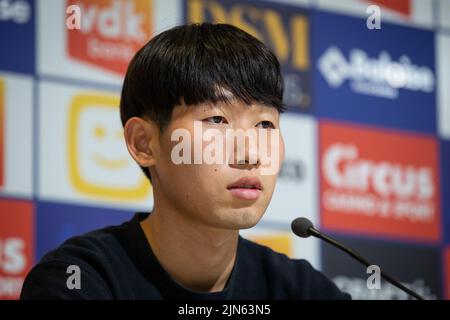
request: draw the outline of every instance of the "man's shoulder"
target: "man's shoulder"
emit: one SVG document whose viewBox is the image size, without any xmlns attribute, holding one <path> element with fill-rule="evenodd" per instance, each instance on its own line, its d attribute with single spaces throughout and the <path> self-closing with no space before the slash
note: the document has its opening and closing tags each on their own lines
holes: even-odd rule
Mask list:
<svg viewBox="0 0 450 320">
<path fill-rule="evenodd" d="M 242 238 L 241 244 L 249 261 L 255 264 L 252 268 L 262 268 L 265 275 L 271 283 L 272 287 L 279 287 L 274 290 L 289 292 L 290 297 L 301 299 L 351 299 L 350 295 L 341 292 L 337 286 L 321 272 L 316 269 L 306 259 L 293 259 L 282 253 L 277 252 L 268 247 L 246 239 Z"/>
<path fill-rule="evenodd" d="M 118 226 L 112 226 L 96 230 L 77 236 L 70 238 L 54 249 L 46 253 L 38 263 L 34 266 L 25 279 L 22 291 L 21 298 L 26 299 L 36 299 L 47 298 L 51 299 L 80 298 L 85 298 L 79 294 L 88 293 L 98 293 L 98 295 L 90 297 L 99 299 L 106 298 L 110 298 L 109 281 L 114 271 L 110 267 L 123 258 L 126 254 L 122 241 L 126 241 L 126 237 L 122 235 L 125 224 Z M 95 288 L 87 288 L 79 291 L 75 290 L 67 291 L 67 280 L 72 272 L 80 272 L 83 277 L 83 284 L 90 286 L 95 286 Z"/>
<path fill-rule="evenodd" d="M 111 226 L 95 230 L 69 238 L 56 248 L 48 252 L 44 255 L 39 263 L 44 263 L 55 260 L 95 260 L 105 258 L 113 253 L 117 254 L 117 249 L 121 247 L 126 238 L 123 234 L 125 224 L 117 226 Z"/>
</svg>

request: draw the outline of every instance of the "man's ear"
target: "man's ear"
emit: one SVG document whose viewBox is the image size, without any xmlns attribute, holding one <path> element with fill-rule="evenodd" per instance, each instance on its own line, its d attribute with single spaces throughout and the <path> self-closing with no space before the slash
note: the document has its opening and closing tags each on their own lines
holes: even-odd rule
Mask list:
<svg viewBox="0 0 450 320">
<path fill-rule="evenodd" d="M 156 124 L 152 120 L 148 120 L 138 117 L 131 117 L 126 123 L 124 129 L 124 135 L 128 151 L 135 161 L 142 167 L 149 167 L 156 164 L 156 155 L 158 151 L 158 145 L 159 138 L 158 136 L 159 132 Z"/>
</svg>

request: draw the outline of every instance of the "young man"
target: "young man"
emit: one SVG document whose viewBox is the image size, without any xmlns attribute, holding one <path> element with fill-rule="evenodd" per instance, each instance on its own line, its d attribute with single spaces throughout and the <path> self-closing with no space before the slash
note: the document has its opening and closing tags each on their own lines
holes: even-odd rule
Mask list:
<svg viewBox="0 0 450 320">
<path fill-rule="evenodd" d="M 333 283 L 304 260 L 295 260 L 240 237 L 239 230 L 253 227 L 261 218 L 271 199 L 284 149 L 282 137 L 273 133 L 279 131 L 279 117 L 284 108 L 282 103 L 283 85 L 279 64 L 273 53 L 259 40 L 232 25 L 207 23 L 175 27 L 156 36 L 138 52 L 130 64 L 123 86 L 121 101 L 121 115 L 128 151 L 153 184 L 154 206 L 151 213 L 138 213 L 132 220 L 121 225 L 98 230 L 69 240 L 50 253 L 29 273 L 22 290 L 22 299 L 249 299 L 349 299 Z M 79 266 L 81 274 L 81 289 L 67 288 L 67 268 L 71 265 Z M 276 139 L 263 140 L 263 135 L 247 135 L 245 144 L 236 147 L 228 142 L 236 140 L 229 132 L 253 130 Z M 208 130 L 216 140 L 227 141 L 212 153 L 205 134 Z M 270 161 L 264 161 L 262 150 L 270 148 L 269 157 L 277 170 L 265 170 Z M 218 161 L 205 163 L 203 156 L 208 154 Z M 186 148 L 179 149 L 182 140 Z"/>
</svg>

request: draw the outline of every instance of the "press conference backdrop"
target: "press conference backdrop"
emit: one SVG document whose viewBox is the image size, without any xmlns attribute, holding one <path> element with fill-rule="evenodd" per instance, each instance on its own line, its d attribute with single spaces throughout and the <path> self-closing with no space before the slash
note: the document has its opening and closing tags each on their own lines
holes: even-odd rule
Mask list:
<svg viewBox="0 0 450 320">
<path fill-rule="evenodd" d="M 305 215 L 316 225 L 366 255 L 404 283 L 429 299 L 450 299 L 450 1 L 444 0 L 339 0 L 256 1 L 240 0 L 0 0 L 0 299 L 18 298 L 26 272 L 48 251 L 74 235 L 127 220 L 137 211 L 149 211 L 152 207 L 152 189 L 126 151 L 118 111 L 120 89 L 126 67 L 134 52 L 156 33 L 181 23 L 206 21 L 231 23 L 258 37 L 273 48 L 281 63 L 286 85 L 285 101 L 289 108 L 282 118 L 282 129 L 286 144 L 286 157 L 273 198 L 264 218 L 255 228 L 243 231 L 243 235 L 295 258 L 306 258 L 356 299 L 407 299 L 406 295 L 384 282 L 379 290 L 368 290 L 366 283 L 368 276 L 365 269 L 333 248 L 314 239 L 298 239 L 290 231 L 290 221 L 296 217 Z M 81 8 L 82 30 L 67 30 L 66 25 L 66 8 L 73 3 Z M 381 13 L 381 29 L 367 29 L 366 19 L 371 15 L 365 11 L 372 4 L 379 6 Z"/>
</svg>

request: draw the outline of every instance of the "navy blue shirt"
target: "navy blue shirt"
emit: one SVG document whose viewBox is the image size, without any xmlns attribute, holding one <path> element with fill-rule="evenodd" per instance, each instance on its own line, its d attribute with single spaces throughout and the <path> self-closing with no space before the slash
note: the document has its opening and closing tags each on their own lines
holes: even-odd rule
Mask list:
<svg viewBox="0 0 450 320">
<path fill-rule="evenodd" d="M 340 291 L 335 284 L 304 260 L 289 259 L 286 255 L 275 252 L 269 248 L 239 237 L 236 260 L 231 274 L 223 291 L 210 293 L 192 291 L 179 284 L 162 268 L 152 250 L 140 225 L 140 221 L 147 217 L 149 213 L 137 213 L 131 220 L 123 224 L 94 231 L 68 240 L 55 250 L 48 252 L 26 277 L 21 294 L 21 299 L 199 299 L 350 299 L 349 295 Z M 77 265 L 80 269 L 81 288 L 69 290 L 67 286 L 67 280 L 71 275 L 66 272 L 69 265 Z"/>
</svg>

